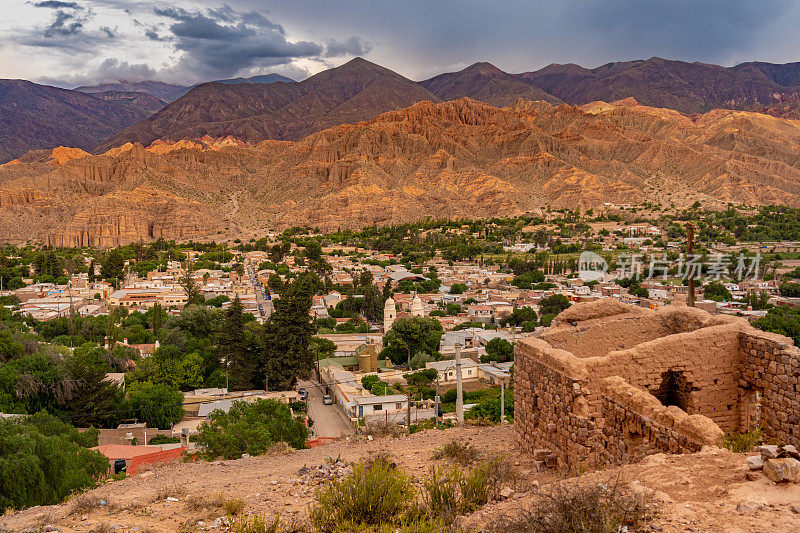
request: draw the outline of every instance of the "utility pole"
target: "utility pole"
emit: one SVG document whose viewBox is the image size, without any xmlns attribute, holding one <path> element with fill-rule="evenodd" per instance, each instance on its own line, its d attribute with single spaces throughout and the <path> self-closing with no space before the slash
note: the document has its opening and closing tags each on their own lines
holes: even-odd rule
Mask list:
<svg viewBox="0 0 800 533">
<path fill-rule="evenodd" d="M 688 272 L 689 276 L 688 281 L 688 290 L 687 305 L 691 307 L 695 307 L 695 286 L 694 271 L 692 270 Z M 688 241 L 687 246 L 687 257 L 690 262 L 694 253 L 694 225 L 690 222 L 686 225 Z"/>
<path fill-rule="evenodd" d="M 407 423 L 406 426 L 410 434 L 411 416 L 411 396 L 407 394 L 407 412 L 406 421 Z"/>
<path fill-rule="evenodd" d="M 265 372 L 265 392 L 267 392 L 269 391 L 268 386 L 268 372 Z"/>
<path fill-rule="evenodd" d="M 504 406 L 505 402 L 504 399 L 505 381 L 504 377 L 501 377 L 501 383 L 500 406 L 500 423 L 501 425 L 505 423 L 505 419 Z"/>
<path fill-rule="evenodd" d="M 463 425 L 464 418 L 463 407 L 463 392 L 461 370 L 462 366 L 461 359 L 461 345 L 459 341 L 455 345 L 455 359 L 456 381 L 457 392 L 456 405 L 457 425 Z"/>
<path fill-rule="evenodd" d="M 435 427 L 438 428 L 439 418 L 439 404 L 440 400 L 439 393 L 439 382 L 438 369 L 437 371 L 436 383 L 435 394 L 435 411 L 434 416 L 435 422 Z"/>
</svg>

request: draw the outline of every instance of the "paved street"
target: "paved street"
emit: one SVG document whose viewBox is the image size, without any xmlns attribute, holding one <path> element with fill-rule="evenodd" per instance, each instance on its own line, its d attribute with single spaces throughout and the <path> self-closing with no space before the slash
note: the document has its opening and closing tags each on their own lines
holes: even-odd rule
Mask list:
<svg viewBox="0 0 800 533">
<path fill-rule="evenodd" d="M 299 387 L 304 387 L 309 393 L 308 405 L 310 418 L 314 421 L 313 428 L 314 432 L 314 436 L 325 437 L 338 437 L 355 433 L 345 416 L 340 406 L 334 405 L 323 405 L 322 398 L 324 394 L 324 387 L 316 382 L 308 380 L 299 380 Z"/>
</svg>

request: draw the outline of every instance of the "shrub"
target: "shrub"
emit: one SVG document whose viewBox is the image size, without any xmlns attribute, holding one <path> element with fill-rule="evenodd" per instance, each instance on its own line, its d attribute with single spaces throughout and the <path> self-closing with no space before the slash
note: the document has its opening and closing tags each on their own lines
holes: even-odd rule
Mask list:
<svg viewBox="0 0 800 533">
<path fill-rule="evenodd" d="M 508 469 L 501 458 L 497 457 L 480 463 L 470 470 L 464 471 L 457 467 L 448 471 L 442 466 L 431 468 L 429 476 L 422 484 L 422 499 L 426 510 L 429 515 L 450 519 L 458 514 L 470 513 L 486 504 L 489 500 L 497 497 L 502 483 L 508 478 Z"/>
<path fill-rule="evenodd" d="M 245 453 L 252 455 L 261 455 L 278 442 L 285 442 L 295 448 L 303 448 L 308 434 L 307 429 L 301 418 L 292 416 L 288 406 L 275 400 L 265 400 L 261 399 L 251 404 L 243 401 L 234 402 L 228 413 L 218 410 L 211 413 L 209 421 L 202 424 L 199 428 L 197 443 L 204 448 L 204 455 L 208 458 L 222 457 L 228 459 L 238 458 Z"/>
<path fill-rule="evenodd" d="M 396 522 L 404 517 L 409 510 L 414 496 L 414 490 L 411 478 L 384 461 L 377 461 L 370 466 L 362 462 L 355 466 L 352 472 L 344 478 L 332 480 L 324 487 L 316 492 L 317 503 L 311 508 L 309 515 L 314 526 L 321 531 L 328 532 L 337 531 L 339 526 L 344 523 L 359 525 L 382 525 Z"/>
<path fill-rule="evenodd" d="M 430 515 L 450 519 L 458 513 L 459 505 L 459 480 L 455 470 L 447 470 L 443 465 L 437 466 L 433 465 L 430 469 L 428 478 L 424 481 L 422 486 L 423 490 L 422 495 L 423 502 L 426 509 Z"/>
<path fill-rule="evenodd" d="M 279 533 L 283 530 L 280 526 L 280 517 L 276 517 L 271 520 L 264 516 L 260 515 L 253 515 L 237 518 L 231 523 L 229 531 L 232 533 Z"/>
<path fill-rule="evenodd" d="M 490 531 L 512 531 L 520 533 L 614 533 L 624 530 L 640 530 L 652 517 L 650 498 L 644 494 L 635 494 L 618 482 L 609 486 L 602 484 L 586 487 L 574 487 L 569 490 L 559 485 L 543 495 L 543 500 L 531 509 L 522 511 L 517 515 L 505 517 L 495 523 Z"/>
<path fill-rule="evenodd" d="M 744 453 L 752 451 L 755 446 L 760 445 L 763 441 L 763 434 L 760 428 L 750 432 L 732 432 L 726 433 L 719 443 L 720 446 L 729 450 L 735 453 Z"/>
<path fill-rule="evenodd" d="M 148 444 L 153 445 L 169 444 L 181 442 L 179 437 L 158 434 L 153 437 L 149 440 Z"/>
<path fill-rule="evenodd" d="M 234 516 L 240 514 L 242 510 L 244 510 L 246 503 L 244 499 L 238 498 L 233 499 L 223 499 L 221 502 L 221 506 L 225 513 L 230 516 Z"/>
<path fill-rule="evenodd" d="M 475 461 L 479 455 L 479 451 L 467 443 L 462 444 L 454 440 L 452 440 L 434 451 L 433 458 L 438 460 L 443 459 L 448 459 L 458 464 L 467 465 Z"/>
</svg>

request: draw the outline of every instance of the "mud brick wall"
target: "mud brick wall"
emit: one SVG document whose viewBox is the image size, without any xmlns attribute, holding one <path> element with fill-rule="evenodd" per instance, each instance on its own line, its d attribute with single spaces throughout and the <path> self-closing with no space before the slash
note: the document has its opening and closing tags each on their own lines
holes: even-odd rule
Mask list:
<svg viewBox="0 0 800 533">
<path fill-rule="evenodd" d="M 515 425 L 522 450 L 548 449 L 556 455 L 559 468 L 575 468 L 581 464 L 590 464 L 594 462 L 593 442 L 596 431 L 595 421 L 590 417 L 585 391 L 588 381 L 585 371 L 580 365 L 572 366 L 566 358 L 571 354 L 550 347 L 540 339 L 526 339 L 524 346 L 518 349 L 514 367 L 515 413 Z"/>
<path fill-rule="evenodd" d="M 699 451 L 703 445 L 716 443 L 723 433 L 711 420 L 700 415 L 689 415 L 677 407 L 664 407 L 653 396 L 626 383 L 621 377 L 610 377 L 600 382 L 602 418 L 598 424 L 599 428 L 595 441 L 595 456 L 597 466 L 622 464 L 638 461 L 648 455 L 656 453 L 690 453 Z"/>
<path fill-rule="evenodd" d="M 758 392 L 760 398 L 760 424 L 766 434 L 784 444 L 790 444 L 800 447 L 800 352 L 787 337 L 755 330 L 745 330 L 740 334 L 741 360 L 741 380 L 740 385 L 744 396 L 749 392 Z"/>
<path fill-rule="evenodd" d="M 660 387 L 668 370 L 682 373 L 690 387 L 690 404 L 687 408 L 688 414 L 701 414 L 713 420 L 725 431 L 737 430 L 739 422 L 739 389 L 739 332 L 743 326 L 739 322 L 703 328 L 695 331 L 675 334 L 646 342 L 627 350 L 612 352 L 605 357 L 587 360 L 587 369 L 594 380 L 612 376 L 619 376 L 635 387 L 652 393 Z"/>
</svg>

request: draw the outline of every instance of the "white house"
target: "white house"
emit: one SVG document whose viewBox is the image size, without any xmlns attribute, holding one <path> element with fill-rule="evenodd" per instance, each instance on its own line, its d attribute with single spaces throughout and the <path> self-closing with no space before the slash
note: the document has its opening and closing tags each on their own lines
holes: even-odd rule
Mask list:
<svg viewBox="0 0 800 533">
<path fill-rule="evenodd" d="M 432 368 L 437 369 L 439 384 L 456 382 L 455 360 L 446 360 L 426 363 L 426 368 Z M 470 359 L 462 358 L 461 375 L 462 381 L 469 380 L 473 380 L 478 378 L 478 363 Z"/>
<path fill-rule="evenodd" d="M 393 394 L 395 395 L 375 396 L 357 396 L 347 406 L 351 412 L 351 416 L 358 417 L 371 417 L 387 413 L 391 414 L 406 410 L 408 406 L 408 396 L 401 394 Z"/>
</svg>

